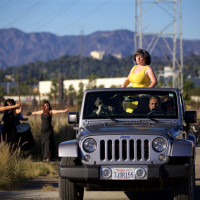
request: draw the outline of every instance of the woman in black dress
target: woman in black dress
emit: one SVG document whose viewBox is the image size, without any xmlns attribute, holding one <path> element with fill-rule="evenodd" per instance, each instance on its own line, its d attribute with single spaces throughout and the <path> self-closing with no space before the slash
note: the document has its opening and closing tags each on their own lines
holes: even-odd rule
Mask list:
<svg viewBox="0 0 200 200">
<path fill-rule="evenodd" d="M 16 115 L 20 113 L 21 111 L 21 104 L 15 104 L 15 101 L 12 99 L 7 99 L 4 104 L 5 108 L 0 111 L 3 111 L 4 110 L 5 112 L 2 119 L 4 123 L 2 133 L 2 138 L 1 136 L 0 141 L 4 141 L 8 143 L 15 144 L 18 142 L 17 139 L 17 135 L 15 123 L 16 117 Z"/>
<path fill-rule="evenodd" d="M 44 162 L 48 162 L 50 159 L 55 157 L 55 143 L 53 129 L 51 122 L 52 122 L 52 115 L 60 113 L 64 113 L 69 111 L 69 109 L 59 110 L 52 110 L 52 109 L 49 102 L 48 101 L 44 101 L 42 108 L 42 110 L 33 112 L 30 114 L 35 115 L 41 115 L 42 122 L 41 125 L 41 136 L 42 150 L 43 160 Z"/>
<path fill-rule="evenodd" d="M 4 106 L 0 106 L 0 112 L 2 112 L 8 110 L 17 108 L 21 106 L 23 104 L 19 103 L 15 103 L 17 104 L 13 105 L 7 106 L 9 105 Z"/>
</svg>

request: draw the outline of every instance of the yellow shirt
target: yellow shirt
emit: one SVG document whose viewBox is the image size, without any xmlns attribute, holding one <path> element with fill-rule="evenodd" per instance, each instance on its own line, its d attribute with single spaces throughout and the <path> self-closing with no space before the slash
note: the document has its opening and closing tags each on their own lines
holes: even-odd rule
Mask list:
<svg viewBox="0 0 200 200">
<path fill-rule="evenodd" d="M 134 74 L 134 71 L 137 66 L 136 64 L 131 71 L 131 73 L 129 77 L 129 80 L 131 84 L 132 82 L 132 87 L 148 87 L 150 84 L 150 80 L 149 76 L 145 74 L 145 70 L 149 67 L 148 65 L 142 70 L 138 73 Z"/>
<path fill-rule="evenodd" d="M 134 74 L 134 71 L 137 66 L 136 64 L 132 69 L 130 74 L 129 79 L 130 83 L 132 83 L 132 87 L 148 87 L 150 84 L 150 80 L 149 76 L 145 74 L 145 70 L 149 67 L 148 65 L 142 70 L 138 73 Z M 132 102 L 129 102 L 127 105 L 126 112 L 130 113 L 134 112 L 133 111 L 137 106 L 138 102 L 136 101 Z"/>
</svg>

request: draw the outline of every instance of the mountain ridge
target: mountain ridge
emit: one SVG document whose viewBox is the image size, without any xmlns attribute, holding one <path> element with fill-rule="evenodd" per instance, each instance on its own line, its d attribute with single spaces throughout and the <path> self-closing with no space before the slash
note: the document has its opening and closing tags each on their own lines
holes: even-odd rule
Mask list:
<svg viewBox="0 0 200 200">
<path fill-rule="evenodd" d="M 58 36 L 54 34 L 46 32 L 25 33 L 17 29 L 13 28 L 7 29 L 0 29 L 0 68 L 5 68 L 11 66 L 17 66 L 25 64 L 32 62 L 41 61 L 45 62 L 51 60 L 56 59 L 67 54 L 72 56 L 81 54 L 83 56 L 89 56 L 91 51 L 98 50 L 104 51 L 108 54 L 121 53 L 123 57 L 133 54 L 134 44 L 134 32 L 127 30 L 103 31 L 97 31 L 88 35 L 80 36 L 67 35 L 65 36 Z M 200 55 L 200 40 L 183 40 L 183 55 L 186 56 L 190 54 Z M 151 55 L 159 57 L 164 56 L 166 47 L 163 41 L 159 40 L 157 47 Z M 145 36 L 147 43 L 151 40 L 152 36 Z M 166 39 L 172 47 L 172 42 L 170 38 L 166 38 Z"/>
</svg>

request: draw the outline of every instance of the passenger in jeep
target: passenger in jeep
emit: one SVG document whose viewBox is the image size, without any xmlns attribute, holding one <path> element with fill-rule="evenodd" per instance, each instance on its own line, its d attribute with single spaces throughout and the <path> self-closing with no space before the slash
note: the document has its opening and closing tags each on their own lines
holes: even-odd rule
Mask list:
<svg viewBox="0 0 200 200">
<path fill-rule="evenodd" d="M 124 109 L 123 108 L 122 101 L 123 103 L 123 97 L 119 95 L 114 95 L 114 96 L 110 98 L 110 105 L 108 107 L 112 115 L 113 114 L 121 114 L 125 113 Z"/>
<path fill-rule="evenodd" d="M 162 104 L 161 102 L 162 108 L 164 111 L 165 112 L 169 115 L 174 115 L 175 113 L 174 102 L 172 97 L 166 96 L 163 98 L 163 100 Z"/>
<path fill-rule="evenodd" d="M 138 102 L 137 108 L 134 109 L 133 114 L 146 114 L 150 112 L 149 105 L 149 97 L 147 96 L 141 96 Z"/>
</svg>

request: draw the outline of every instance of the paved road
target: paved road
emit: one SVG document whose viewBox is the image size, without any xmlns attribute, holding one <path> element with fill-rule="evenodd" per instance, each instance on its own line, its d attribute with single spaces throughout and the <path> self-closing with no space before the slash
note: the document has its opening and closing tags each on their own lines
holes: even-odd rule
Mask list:
<svg viewBox="0 0 200 200">
<path fill-rule="evenodd" d="M 38 179 L 30 181 L 26 184 L 23 186 L 23 190 L 19 190 L 10 192 L 0 191 L 0 199 L 3 200 L 23 200 L 21 199 L 28 200 L 57 200 L 59 199 L 58 194 L 58 184 L 56 179 L 47 179 L 49 180 L 42 178 L 44 179 Z M 84 199 L 85 200 L 127 200 L 134 199 L 141 200 L 160 200 L 160 199 L 164 200 L 164 196 L 162 191 L 162 193 L 157 193 L 155 199 L 155 192 L 153 193 L 143 194 L 145 193 L 139 193 L 134 196 L 130 193 L 118 192 L 85 192 Z M 195 200 L 200 200 L 200 145 L 199 145 L 196 150 L 197 154 L 196 155 L 196 196 Z M 46 192 L 42 191 L 42 187 L 46 185 L 52 185 L 55 191 L 50 191 Z"/>
</svg>

